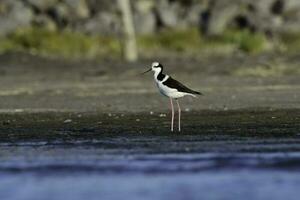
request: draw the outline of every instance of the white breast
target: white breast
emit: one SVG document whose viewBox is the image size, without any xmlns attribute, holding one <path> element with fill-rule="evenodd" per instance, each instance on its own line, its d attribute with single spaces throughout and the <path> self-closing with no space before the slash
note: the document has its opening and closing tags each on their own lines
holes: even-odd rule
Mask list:
<svg viewBox="0 0 300 200">
<path fill-rule="evenodd" d="M 163 82 L 167 80 L 170 77 L 166 75 L 166 77 L 161 81 L 156 80 L 156 83 L 159 90 L 162 95 L 173 98 L 179 98 L 184 96 L 188 94 L 186 93 L 180 92 L 176 89 L 172 88 L 170 88 L 164 85 Z"/>
</svg>

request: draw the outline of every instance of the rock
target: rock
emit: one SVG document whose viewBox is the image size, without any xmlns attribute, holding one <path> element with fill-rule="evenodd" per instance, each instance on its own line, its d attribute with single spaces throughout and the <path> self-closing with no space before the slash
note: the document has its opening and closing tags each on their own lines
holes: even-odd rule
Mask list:
<svg viewBox="0 0 300 200">
<path fill-rule="evenodd" d="M 4 15 L 7 11 L 8 7 L 7 9 L 7 4 L 4 2 L 0 2 L 0 15 Z"/>
<path fill-rule="evenodd" d="M 259 13 L 257 14 L 248 16 L 248 19 L 251 25 L 256 32 L 260 32 L 269 34 L 273 35 L 276 31 L 283 23 L 283 21 L 281 17 L 274 15 L 269 15 L 261 13 Z"/>
<path fill-rule="evenodd" d="M 54 6 L 60 1 L 58 0 L 24 0 L 24 1 L 32 6 L 38 10 L 43 11 L 45 11 Z"/>
<path fill-rule="evenodd" d="M 275 0 L 272 5 L 271 8 L 271 10 L 272 14 L 277 15 L 279 15 L 283 13 L 284 9 L 284 1 L 280 0 Z"/>
<path fill-rule="evenodd" d="M 274 0 L 270 0 L 254 1 L 248 0 L 250 5 L 252 6 L 255 12 L 256 13 L 260 13 L 262 15 L 269 14 L 271 13 L 272 5 L 273 7 Z"/>
<path fill-rule="evenodd" d="M 100 12 L 102 13 L 98 13 L 94 18 L 88 19 L 85 23 L 81 24 L 76 27 L 77 30 L 81 30 L 87 33 L 94 35 L 102 34 L 103 35 L 117 35 L 120 33 L 121 29 L 121 22 L 116 14 L 114 14 L 110 12 Z"/>
<path fill-rule="evenodd" d="M 0 35 L 4 35 L 14 31 L 19 28 L 27 27 L 31 25 L 31 22 L 33 18 L 33 12 L 30 8 L 26 7 L 23 3 L 19 1 L 15 1 L 3 0 L 1 3 L 3 9 L 0 16 Z"/>
<path fill-rule="evenodd" d="M 286 1 L 282 1 L 282 17 L 284 18 L 284 22 L 281 27 L 278 27 L 278 31 L 282 33 L 299 33 L 300 31 L 300 1 L 298 0 L 284 0 Z"/>
<path fill-rule="evenodd" d="M 39 27 L 45 28 L 46 30 L 53 31 L 57 30 L 57 28 L 56 24 L 51 18 L 46 15 L 38 15 L 34 18 L 33 23 L 33 24 Z"/>
<path fill-rule="evenodd" d="M 61 2 L 56 4 L 53 8 L 51 8 L 49 12 L 50 12 L 53 19 L 55 20 L 59 27 L 63 27 L 76 24 L 80 20 L 82 20 L 88 18 L 90 13 L 88 8 L 87 5 L 84 0 L 65 0 Z"/>
<path fill-rule="evenodd" d="M 63 27 L 67 25 L 68 21 L 69 13 L 69 11 L 66 5 L 62 3 L 59 3 L 54 6 L 56 7 L 51 8 L 49 11 L 49 12 L 51 16 L 59 27 Z"/>
<path fill-rule="evenodd" d="M 166 114 L 162 113 L 158 115 L 160 116 L 158 117 L 166 117 Z"/>
<path fill-rule="evenodd" d="M 104 11 L 109 12 L 107 11 L 114 12 L 118 9 L 116 5 L 117 5 L 117 0 L 109 0 L 111 1 L 103 0 L 86 0 L 88 6 L 92 16 L 96 15 L 100 12 Z"/>
<path fill-rule="evenodd" d="M 73 121 L 71 119 L 67 119 L 63 122 L 66 124 L 67 123 L 71 123 Z"/>
<path fill-rule="evenodd" d="M 300 30 L 300 22 L 299 24 L 300 18 L 300 14 L 298 11 L 298 14 L 292 18 L 290 18 L 283 23 L 282 22 L 282 26 L 278 27 L 277 31 L 281 33 L 292 33 L 299 34 Z"/>
<path fill-rule="evenodd" d="M 254 31 L 278 33 L 300 32 L 300 0 L 264 0 L 260 1 L 248 0 L 162 0 L 158 1 L 154 0 L 131 0 L 135 27 L 137 34 L 153 34 L 160 28 L 187 29 L 191 27 L 200 26 L 205 33 L 210 36 L 223 34 L 224 30 L 232 28 L 247 29 Z M 121 22 L 117 5 L 115 0 L 9 0 L 0 0 L 0 35 L 5 35 L 19 28 L 29 27 L 33 24 L 49 30 L 61 29 L 66 27 L 81 32 L 92 34 L 119 35 L 121 28 Z"/>
<path fill-rule="evenodd" d="M 253 7 L 253 11 L 248 13 L 247 19 L 251 23 L 255 30 L 260 32 L 267 33 L 267 35 L 273 35 L 277 33 L 281 33 L 298 32 L 300 31 L 300 27 L 299 23 L 300 19 L 300 5 L 300 1 L 296 0 L 267 0 L 265 1 L 251 1 L 250 5 Z"/>
<path fill-rule="evenodd" d="M 161 23 L 161 25 L 168 27 L 172 27 L 176 26 L 178 19 L 177 17 L 176 6 L 177 8 L 176 4 L 170 4 L 168 0 L 161 0 L 157 5 L 157 11 L 160 23 Z"/>
<path fill-rule="evenodd" d="M 218 0 L 216 0 L 211 6 L 209 9 L 208 15 L 207 17 L 207 21 L 205 21 L 202 28 L 206 35 L 212 36 L 221 35 L 227 27 L 232 21 L 240 12 L 239 8 L 240 6 L 238 2 L 239 1 L 233 1 L 236 3 L 228 3 L 228 1 Z"/>
<path fill-rule="evenodd" d="M 200 18 L 200 13 L 196 10 L 200 7 L 193 9 L 193 4 L 189 6 L 189 3 L 185 3 L 187 5 L 182 5 L 184 4 L 182 3 L 186 1 L 174 1 L 162 0 L 157 5 L 158 23 L 160 26 L 173 28 L 178 29 L 182 29 L 189 28 L 191 24 L 187 19 L 188 18 L 192 20 L 196 20 L 193 22 L 198 22 Z"/>
<path fill-rule="evenodd" d="M 300 8 L 300 1 L 298 0 L 277 0 L 277 2 L 281 2 L 281 3 L 283 7 L 283 12 L 286 12 L 298 10 L 299 12 Z"/>
<path fill-rule="evenodd" d="M 153 11 L 154 4 L 153 3 L 153 2 L 145 0 L 141 0 L 137 2 L 134 7 L 134 21 L 135 27 L 137 34 L 151 34 L 155 32 L 156 30 L 156 24 L 157 24 L 155 15 Z"/>
<path fill-rule="evenodd" d="M 185 19 L 189 26 L 199 26 L 199 25 L 201 22 L 201 13 L 203 13 L 205 9 L 205 7 L 200 5 L 201 4 L 195 4 L 197 5 L 193 5 L 188 8 L 187 7 L 187 11 Z"/>
<path fill-rule="evenodd" d="M 90 13 L 88 6 L 85 0 L 64 0 L 64 2 L 67 6 L 68 10 L 69 20 L 85 19 L 89 17 Z"/>
</svg>

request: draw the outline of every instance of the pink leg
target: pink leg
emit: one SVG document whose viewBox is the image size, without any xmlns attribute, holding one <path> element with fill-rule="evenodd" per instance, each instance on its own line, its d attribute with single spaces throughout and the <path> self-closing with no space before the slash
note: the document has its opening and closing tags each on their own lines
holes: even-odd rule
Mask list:
<svg viewBox="0 0 300 200">
<path fill-rule="evenodd" d="M 176 99 L 177 104 L 178 108 L 178 129 L 180 133 L 181 130 L 181 110 L 178 99 Z"/>
<path fill-rule="evenodd" d="M 174 118 L 174 108 L 172 100 L 172 98 L 170 98 L 171 109 L 172 111 L 172 115 L 171 128 L 172 133 L 173 132 Z"/>
</svg>

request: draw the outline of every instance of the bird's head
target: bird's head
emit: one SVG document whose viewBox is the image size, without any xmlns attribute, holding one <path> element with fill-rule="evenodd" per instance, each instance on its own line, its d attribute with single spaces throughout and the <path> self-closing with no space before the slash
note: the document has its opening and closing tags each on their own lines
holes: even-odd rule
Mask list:
<svg viewBox="0 0 300 200">
<path fill-rule="evenodd" d="M 150 69 L 149 69 L 142 74 L 152 71 L 153 71 L 157 73 L 159 73 L 163 70 L 163 66 L 158 62 L 153 62 Z"/>
</svg>

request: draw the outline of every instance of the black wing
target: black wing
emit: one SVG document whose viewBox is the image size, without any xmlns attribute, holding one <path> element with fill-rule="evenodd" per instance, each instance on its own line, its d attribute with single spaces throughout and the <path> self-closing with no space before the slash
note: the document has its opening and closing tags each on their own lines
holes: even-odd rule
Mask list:
<svg viewBox="0 0 300 200">
<path fill-rule="evenodd" d="M 180 92 L 182 92 L 194 94 L 202 95 L 202 93 L 192 90 L 182 84 L 176 80 L 170 77 L 165 81 L 164 80 L 163 84 L 171 88 L 177 89 Z"/>
</svg>

